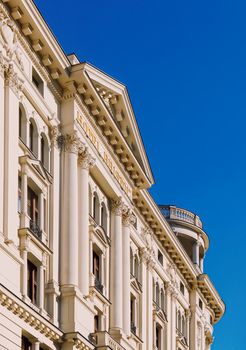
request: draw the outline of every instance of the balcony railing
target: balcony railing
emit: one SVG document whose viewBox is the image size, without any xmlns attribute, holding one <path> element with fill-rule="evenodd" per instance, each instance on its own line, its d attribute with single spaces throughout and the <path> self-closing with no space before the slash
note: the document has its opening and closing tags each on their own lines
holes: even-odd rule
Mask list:
<svg viewBox="0 0 246 350">
<path fill-rule="evenodd" d="M 190 223 L 200 228 L 204 227 L 203 226 L 201 221 L 199 217 L 195 214 L 185 209 L 179 208 L 175 206 L 164 205 L 160 205 L 159 207 L 164 217 L 171 220 L 178 220 Z"/>
<path fill-rule="evenodd" d="M 38 222 L 36 222 L 31 219 L 30 220 L 29 225 L 30 229 L 35 236 L 39 239 L 41 240 L 42 238 L 42 231 L 37 223 Z"/>
<path fill-rule="evenodd" d="M 131 328 L 131 332 L 136 335 L 136 327 L 133 321 L 131 321 L 130 328 Z"/>
<path fill-rule="evenodd" d="M 104 289 L 102 284 L 99 278 L 95 277 L 95 281 L 94 284 L 96 289 L 102 294 L 103 294 L 103 289 Z"/>
</svg>

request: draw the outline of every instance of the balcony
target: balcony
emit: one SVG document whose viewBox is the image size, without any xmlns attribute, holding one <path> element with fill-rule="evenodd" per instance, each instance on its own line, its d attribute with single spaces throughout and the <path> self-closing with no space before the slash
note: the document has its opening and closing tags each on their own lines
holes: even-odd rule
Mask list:
<svg viewBox="0 0 246 350">
<path fill-rule="evenodd" d="M 110 334 L 105 331 L 99 331 L 95 333 L 91 333 L 90 336 L 89 336 L 96 348 L 108 348 L 114 350 L 125 350 L 122 346 L 111 337 Z"/>
<path fill-rule="evenodd" d="M 203 225 L 199 217 L 195 214 L 185 209 L 179 208 L 175 206 L 165 205 L 159 205 L 161 212 L 166 219 L 171 220 L 177 220 L 192 224 L 193 225 L 201 229 L 203 228 Z"/>
<path fill-rule="evenodd" d="M 42 231 L 37 223 L 31 219 L 30 218 L 29 227 L 31 231 L 38 239 L 42 240 Z"/>
</svg>

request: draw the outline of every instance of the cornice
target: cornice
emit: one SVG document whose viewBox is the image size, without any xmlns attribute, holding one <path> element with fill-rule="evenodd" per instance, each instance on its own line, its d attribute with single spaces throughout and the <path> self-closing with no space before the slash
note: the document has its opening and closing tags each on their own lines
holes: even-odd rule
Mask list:
<svg viewBox="0 0 246 350">
<path fill-rule="evenodd" d="M 186 252 L 177 238 L 174 234 L 170 226 L 167 221 L 161 213 L 157 205 L 147 190 L 136 190 L 133 195 L 134 203 L 147 224 L 149 226 L 163 246 L 165 250 L 173 261 L 184 278 L 187 282 L 189 286 L 196 286 L 203 295 L 209 306 L 215 314 L 215 322 L 217 322 L 222 316 L 224 312 L 224 305 L 219 296 L 216 290 L 206 275 L 199 275 L 189 258 Z"/>
<path fill-rule="evenodd" d="M 56 98 L 60 101 L 61 101 L 62 95 L 62 90 L 54 80 L 51 76 L 50 72 L 48 72 L 47 68 L 42 65 L 41 63 L 41 59 L 37 53 L 35 53 L 31 46 L 30 40 L 27 39 L 21 31 L 21 27 L 17 20 L 13 19 L 10 12 L 11 12 L 11 7 L 6 8 L 6 5 L 0 2 L 0 12 L 1 12 L 7 17 L 8 17 L 12 24 L 16 34 L 18 41 L 37 70 L 42 77 L 47 83 L 47 84 Z M 26 2 L 25 0 L 23 3 Z M 65 74 L 65 69 L 64 72 Z"/>
<path fill-rule="evenodd" d="M 26 304 L 21 300 L 14 295 L 1 284 L 0 285 L 0 304 L 28 324 L 34 329 L 39 331 L 52 341 L 57 342 L 62 339 L 63 333 L 51 323 Z"/>
</svg>

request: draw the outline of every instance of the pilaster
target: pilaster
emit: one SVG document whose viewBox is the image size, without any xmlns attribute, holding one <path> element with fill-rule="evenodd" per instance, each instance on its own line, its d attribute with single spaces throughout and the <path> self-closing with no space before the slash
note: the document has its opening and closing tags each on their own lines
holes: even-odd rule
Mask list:
<svg viewBox="0 0 246 350">
<path fill-rule="evenodd" d="M 18 242 L 18 236 L 17 232 L 18 228 L 18 211 L 17 207 L 18 189 L 18 134 L 19 126 L 18 128 L 19 120 L 19 96 L 22 88 L 22 84 L 14 70 L 13 64 L 9 63 L 5 69 L 4 101 L 4 235 L 7 243 L 12 243 L 17 246 Z"/>
<path fill-rule="evenodd" d="M 122 217 L 124 205 L 121 196 L 115 200 L 112 201 L 112 222 L 111 245 L 111 284 L 110 282 L 111 289 L 110 293 L 111 299 L 112 304 L 110 308 L 110 314 L 111 316 L 110 321 L 110 325 L 111 331 L 118 330 L 122 330 L 123 322 L 123 283 L 123 276 L 122 243 Z"/>
<path fill-rule="evenodd" d="M 79 150 L 78 165 L 78 209 L 79 207 L 78 224 L 79 229 L 78 236 L 78 284 L 80 290 L 84 296 L 88 296 L 89 294 L 90 261 L 89 232 L 89 169 L 94 166 L 95 160 L 92 156 L 84 146 L 80 146 Z"/>
<path fill-rule="evenodd" d="M 123 240 L 122 238 L 123 244 L 123 328 L 124 332 L 128 337 L 130 334 L 130 225 L 135 223 L 135 218 L 132 214 L 131 210 L 125 207 L 123 210 L 122 222 L 123 224 Z"/>
</svg>

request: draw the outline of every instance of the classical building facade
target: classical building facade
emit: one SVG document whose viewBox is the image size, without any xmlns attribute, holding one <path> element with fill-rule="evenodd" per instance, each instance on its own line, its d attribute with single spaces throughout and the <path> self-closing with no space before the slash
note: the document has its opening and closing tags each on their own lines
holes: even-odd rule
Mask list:
<svg viewBox="0 0 246 350">
<path fill-rule="evenodd" d="M 66 56 L 33 2 L 29 0 L 0 0 L 0 349 L 17 350 L 73 350 L 77 349 L 148 350 L 209 350 L 213 340 L 213 325 L 223 316 L 225 306 L 209 278 L 203 271 L 203 259 L 210 242 L 199 217 L 188 211 L 172 206 L 157 206 L 147 189 L 153 184 L 153 179 L 126 87 L 122 84 L 88 63 L 81 63 L 74 54 Z"/>
</svg>

